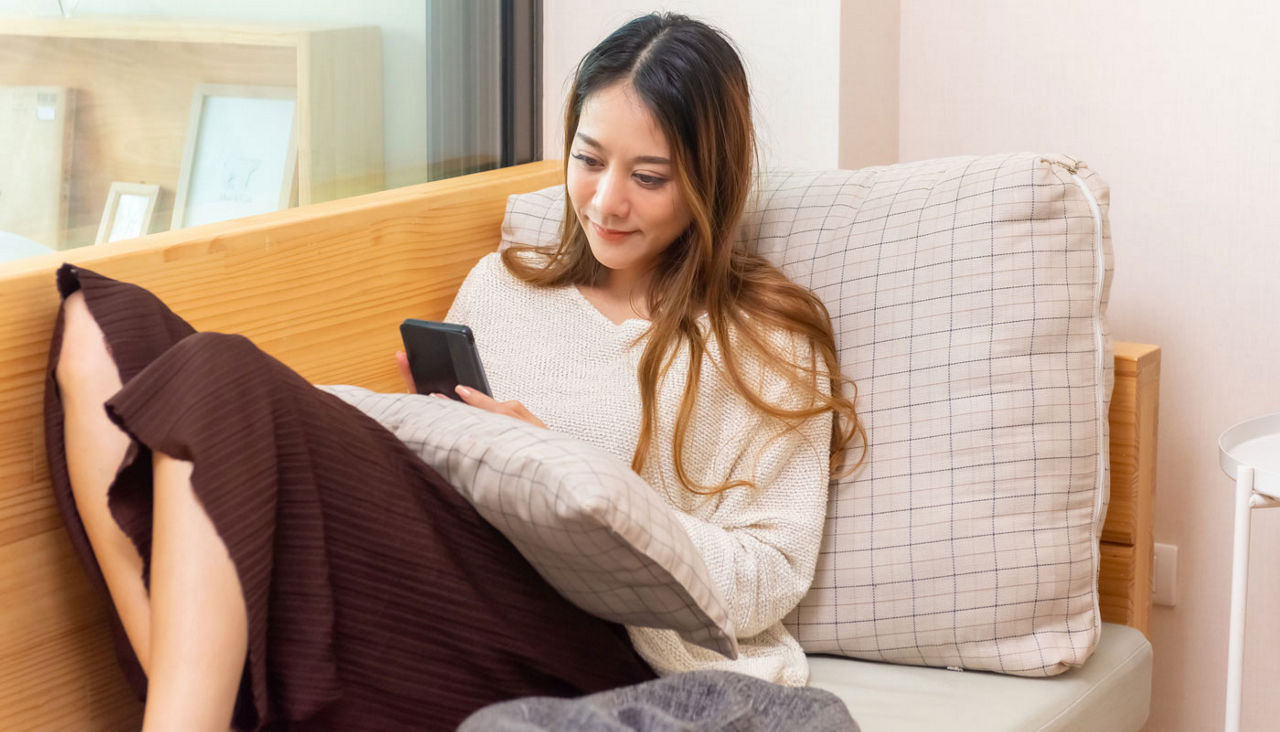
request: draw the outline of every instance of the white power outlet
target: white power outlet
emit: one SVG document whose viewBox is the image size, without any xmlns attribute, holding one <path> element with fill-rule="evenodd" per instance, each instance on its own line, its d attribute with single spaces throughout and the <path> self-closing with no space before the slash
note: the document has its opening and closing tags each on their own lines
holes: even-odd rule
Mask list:
<svg viewBox="0 0 1280 732">
<path fill-rule="evenodd" d="M 1156 543 L 1154 547 L 1153 582 L 1152 602 L 1157 605 L 1167 606 L 1171 607 L 1176 605 L 1177 597 L 1177 589 L 1176 572 L 1178 547 L 1175 545 Z"/>
</svg>

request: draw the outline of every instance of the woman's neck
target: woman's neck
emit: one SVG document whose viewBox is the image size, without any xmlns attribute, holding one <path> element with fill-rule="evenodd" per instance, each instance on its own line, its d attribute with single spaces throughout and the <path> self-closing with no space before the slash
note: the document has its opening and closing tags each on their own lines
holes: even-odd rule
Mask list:
<svg viewBox="0 0 1280 732">
<path fill-rule="evenodd" d="M 592 286 L 582 286 L 578 289 L 594 306 L 616 324 L 632 318 L 649 319 L 648 290 L 651 274 L 647 272 L 639 274 L 609 270 L 602 283 Z"/>
</svg>

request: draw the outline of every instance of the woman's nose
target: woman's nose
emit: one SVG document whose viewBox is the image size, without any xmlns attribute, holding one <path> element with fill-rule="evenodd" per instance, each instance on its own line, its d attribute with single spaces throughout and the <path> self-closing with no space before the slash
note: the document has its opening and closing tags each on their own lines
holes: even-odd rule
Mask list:
<svg viewBox="0 0 1280 732">
<path fill-rule="evenodd" d="M 609 219 L 625 219 L 628 213 L 628 203 L 626 187 L 626 178 L 622 173 L 611 170 L 607 170 L 597 181 L 594 199 L 595 208 L 603 219 L 600 223 L 604 226 L 614 222 Z"/>
</svg>

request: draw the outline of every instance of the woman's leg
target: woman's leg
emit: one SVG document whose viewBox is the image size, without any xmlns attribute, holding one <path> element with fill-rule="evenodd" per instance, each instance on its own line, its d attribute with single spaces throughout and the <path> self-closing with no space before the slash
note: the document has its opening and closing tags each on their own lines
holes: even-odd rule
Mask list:
<svg viewBox="0 0 1280 732">
<path fill-rule="evenodd" d="M 56 375 L 64 406 L 67 466 L 78 511 L 133 649 L 150 680 L 144 729 L 228 729 L 244 664 L 247 634 L 244 602 L 233 563 L 207 515 L 196 499 L 190 481 L 192 464 L 154 453 L 154 502 L 150 596 L 142 580 L 142 557 L 108 511 L 107 494 L 129 446 L 129 437 L 108 419 L 103 404 L 123 386 L 102 332 L 85 305 L 82 292 L 67 297 L 62 345 Z"/>
<path fill-rule="evenodd" d="M 65 300 L 62 346 L 58 358 L 56 377 L 63 404 L 66 463 L 75 503 L 96 559 L 133 650 L 145 672 L 150 667 L 150 602 L 142 578 L 143 561 L 133 543 L 116 522 L 108 508 L 107 493 L 124 459 L 129 443 L 129 437 L 107 418 L 104 403 L 122 387 L 121 380 L 102 333 L 85 304 L 83 293 L 77 291 Z"/>
<path fill-rule="evenodd" d="M 191 482 L 193 464 L 156 452 L 154 456 L 154 502 L 151 577 L 151 665 L 143 730 L 226 730 L 230 724 L 247 651 L 247 621 L 245 603 L 237 574 L 227 549 L 195 495 Z"/>
</svg>

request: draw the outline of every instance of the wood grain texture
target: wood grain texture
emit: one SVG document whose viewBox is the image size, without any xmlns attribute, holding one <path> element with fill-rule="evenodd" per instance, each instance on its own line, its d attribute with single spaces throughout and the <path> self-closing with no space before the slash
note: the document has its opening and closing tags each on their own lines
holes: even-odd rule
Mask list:
<svg viewBox="0 0 1280 732">
<path fill-rule="evenodd" d="M 1142 599 L 1131 594 L 1136 582 L 1135 561 L 1135 547 L 1102 541 L 1099 584 L 1099 605 L 1103 621 L 1122 624 L 1137 628 L 1145 633 L 1149 611 L 1149 595 L 1145 605 Z"/>
<path fill-rule="evenodd" d="M 551 186 L 562 179 L 558 162 L 542 162 L 63 253 L 80 266 L 148 286 L 199 329 L 240 332 L 315 383 L 349 383 L 382 390 L 401 389 L 391 355 L 399 345 L 397 326 L 404 317 L 437 318 L 444 314 L 465 274 L 477 259 L 496 247 L 507 195 Z M 52 275 L 62 258 L 51 255 L 0 264 L 0 375 L 0 729 L 137 729 L 140 706 L 131 698 L 116 667 L 99 600 L 90 591 L 65 539 L 49 490 L 43 440 L 41 409 L 48 341 L 59 304 Z M 1131 408 L 1113 402 L 1111 426 L 1137 424 L 1127 451 L 1113 449 L 1113 476 L 1124 475 L 1115 460 L 1132 461 L 1139 476 L 1134 515 L 1150 516 L 1154 482 L 1154 387 L 1158 378 L 1158 349 L 1133 351 L 1127 344 L 1116 344 L 1117 384 L 1130 380 L 1136 395 Z M 1103 544 L 1100 583 L 1104 618 L 1145 628 L 1149 591 L 1134 546 Z"/>
<path fill-rule="evenodd" d="M 1125 544 L 1133 544 L 1141 539 L 1144 519 L 1151 518 L 1141 514 L 1140 507 L 1148 505 L 1141 499 L 1154 489 L 1154 466 L 1147 461 L 1154 461 L 1154 445 L 1147 442 L 1155 436 L 1158 399 L 1152 388 L 1158 389 L 1160 354 L 1158 347 L 1138 344 L 1117 343 L 1115 350 L 1116 378 L 1109 416 L 1110 426 L 1111 499 L 1102 540 Z"/>
<path fill-rule="evenodd" d="M 1150 613 L 1152 578 L 1160 351 L 1156 346 L 1121 342 L 1115 344 L 1115 385 L 1109 414 L 1111 483 L 1110 504 L 1102 535 L 1103 557 L 1099 581 L 1101 605 L 1113 614 L 1104 613 L 1104 619 L 1121 622 L 1147 632 Z M 1123 561 L 1115 557 L 1124 549 Z"/>
<path fill-rule="evenodd" d="M 557 163 L 537 163 L 250 218 L 60 253 L 80 266 L 148 286 L 199 329 L 241 332 L 316 383 L 350 383 L 383 390 L 401 390 L 391 354 L 399 347 L 398 324 L 406 317 L 436 319 L 443 316 L 465 274 L 479 257 L 496 248 L 507 195 L 552 185 L 561 178 Z M 64 256 L 50 255 L 0 264 L 0 388 L 0 729 L 137 729 L 140 708 L 127 691 L 114 660 L 100 602 L 90 589 L 72 555 L 49 490 L 42 429 L 42 396 L 49 338 L 59 306 L 52 275 Z"/>
</svg>

